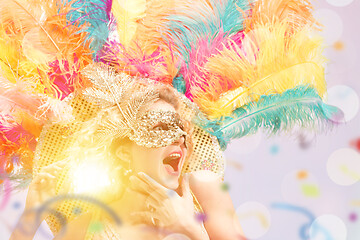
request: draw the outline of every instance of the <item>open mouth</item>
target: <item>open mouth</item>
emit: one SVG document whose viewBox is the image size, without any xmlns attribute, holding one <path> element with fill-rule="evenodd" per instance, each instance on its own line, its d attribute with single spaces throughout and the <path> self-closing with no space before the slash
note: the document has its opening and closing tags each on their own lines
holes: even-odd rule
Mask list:
<svg viewBox="0 0 360 240">
<path fill-rule="evenodd" d="M 180 168 L 180 163 L 182 156 L 181 152 L 174 152 L 176 153 L 172 153 L 163 160 L 163 163 L 166 169 L 170 174 L 174 175 L 178 175 L 179 171 L 180 171 L 179 166 Z"/>
</svg>

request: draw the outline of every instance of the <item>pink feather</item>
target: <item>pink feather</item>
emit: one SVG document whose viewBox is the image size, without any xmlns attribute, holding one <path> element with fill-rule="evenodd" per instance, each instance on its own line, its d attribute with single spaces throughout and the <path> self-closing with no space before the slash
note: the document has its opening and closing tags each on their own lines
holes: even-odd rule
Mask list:
<svg viewBox="0 0 360 240">
<path fill-rule="evenodd" d="M 244 35 L 241 31 L 231 36 L 229 36 L 222 31 L 219 31 L 216 36 L 213 37 L 210 42 L 207 37 L 202 39 L 197 42 L 197 45 L 192 47 L 189 56 L 190 61 L 187 65 L 184 61 L 182 64 L 182 73 L 187 85 L 187 91 L 185 94 L 189 99 L 193 98 L 192 90 L 196 88 L 196 91 L 206 91 L 204 87 L 209 85 L 209 80 L 212 76 L 204 67 L 208 60 L 211 56 L 216 54 L 223 49 L 229 47 L 233 44 L 240 46 Z M 219 89 L 219 91 L 227 91 L 233 87 L 232 81 L 226 81 L 225 78 L 222 82 L 223 89 Z"/>
</svg>

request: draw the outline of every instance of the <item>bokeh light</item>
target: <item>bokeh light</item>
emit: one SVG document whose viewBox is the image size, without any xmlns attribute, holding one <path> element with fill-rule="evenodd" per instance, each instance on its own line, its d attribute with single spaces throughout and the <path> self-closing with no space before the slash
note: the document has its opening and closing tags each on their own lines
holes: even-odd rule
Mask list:
<svg viewBox="0 0 360 240">
<path fill-rule="evenodd" d="M 344 222 L 338 217 L 334 215 L 327 214 L 319 217 L 315 219 L 310 228 L 310 240 L 346 240 L 347 236 L 347 229 Z"/>
<path fill-rule="evenodd" d="M 343 148 L 337 150 L 331 154 L 328 160 L 327 165 L 327 172 L 330 179 L 334 182 L 339 185 L 352 185 L 360 180 L 360 154 L 354 150 L 349 148 Z"/>
<path fill-rule="evenodd" d="M 351 88 L 345 85 L 337 85 L 328 89 L 328 97 L 327 104 L 329 104 L 337 107 L 341 109 L 344 113 L 344 120 L 347 122 L 353 119 L 357 114 L 359 110 L 359 98 L 355 91 Z"/>
<path fill-rule="evenodd" d="M 350 5 L 354 0 L 327 0 L 328 3 L 333 6 L 338 7 L 342 7 Z"/>
<path fill-rule="evenodd" d="M 343 23 L 341 18 L 335 11 L 328 9 L 319 9 L 314 12 L 314 15 L 317 21 L 319 21 L 324 26 L 322 31 L 320 33 L 324 40 L 327 45 L 332 45 L 341 38 L 343 31 Z"/>
<path fill-rule="evenodd" d="M 236 209 L 236 213 L 235 217 L 239 220 L 242 230 L 244 237 L 248 239 L 257 239 L 265 235 L 268 231 L 270 227 L 271 221 L 271 217 L 269 211 L 265 206 L 260 203 L 256 202 L 246 202 Z"/>
</svg>

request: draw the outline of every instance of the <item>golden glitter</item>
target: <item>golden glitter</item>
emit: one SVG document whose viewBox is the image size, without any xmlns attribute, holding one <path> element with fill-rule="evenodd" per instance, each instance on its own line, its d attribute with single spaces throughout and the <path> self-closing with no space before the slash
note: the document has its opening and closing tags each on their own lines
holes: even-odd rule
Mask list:
<svg viewBox="0 0 360 240">
<path fill-rule="evenodd" d="M 183 136 L 186 138 L 187 134 L 184 130 L 184 125 L 182 122 L 178 113 L 169 111 L 147 111 L 137 122 L 135 134 L 131 134 L 129 138 L 136 143 L 141 146 L 149 147 L 162 147 L 167 146 L 171 144 Z"/>
</svg>

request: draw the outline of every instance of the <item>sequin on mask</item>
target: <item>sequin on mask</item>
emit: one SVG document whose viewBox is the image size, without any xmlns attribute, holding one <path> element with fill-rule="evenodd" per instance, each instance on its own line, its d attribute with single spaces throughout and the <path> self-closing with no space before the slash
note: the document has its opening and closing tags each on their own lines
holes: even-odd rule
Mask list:
<svg viewBox="0 0 360 240">
<path fill-rule="evenodd" d="M 148 111 L 142 116 L 140 118 L 135 127 L 135 133 L 130 135 L 130 139 L 138 144 L 138 145 L 151 148 L 164 147 L 170 145 L 183 136 L 186 138 L 187 134 L 184 130 L 184 126 L 180 117 L 178 113 L 169 111 Z"/>
</svg>

